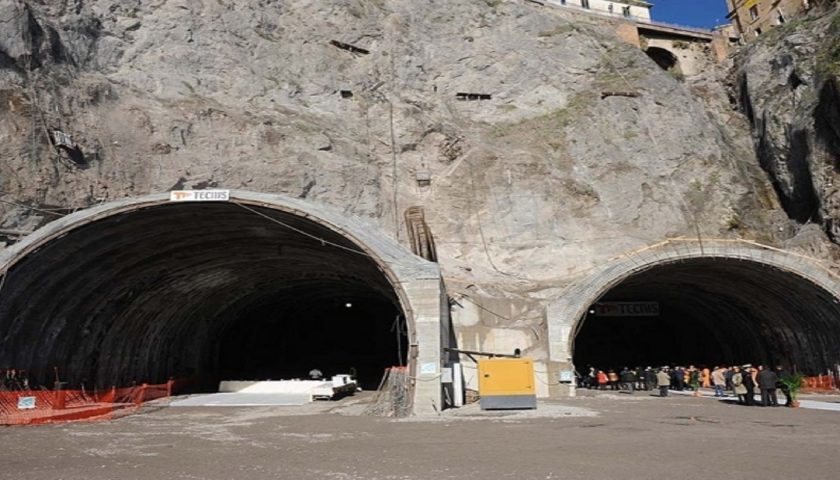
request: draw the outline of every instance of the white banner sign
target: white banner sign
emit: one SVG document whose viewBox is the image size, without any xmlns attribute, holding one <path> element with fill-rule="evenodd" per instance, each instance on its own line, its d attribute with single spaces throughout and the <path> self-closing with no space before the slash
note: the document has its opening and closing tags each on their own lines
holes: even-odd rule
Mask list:
<svg viewBox="0 0 840 480">
<path fill-rule="evenodd" d="M 598 316 L 627 317 L 650 316 L 659 316 L 660 311 L 658 302 L 599 302 L 594 305 L 594 314 Z"/>
<path fill-rule="evenodd" d="M 170 191 L 170 201 L 175 202 L 187 202 L 210 201 L 228 201 L 230 198 L 230 194 L 229 190 L 183 190 L 179 191 Z"/>
<path fill-rule="evenodd" d="M 19 397 L 18 400 L 17 408 L 20 410 L 28 409 L 32 409 L 36 408 L 36 397 L 28 396 L 30 397 Z"/>
</svg>

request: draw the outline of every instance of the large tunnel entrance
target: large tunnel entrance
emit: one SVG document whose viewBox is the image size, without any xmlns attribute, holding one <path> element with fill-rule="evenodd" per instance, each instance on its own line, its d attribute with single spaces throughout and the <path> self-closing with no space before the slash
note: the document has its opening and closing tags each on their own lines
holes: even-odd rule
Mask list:
<svg viewBox="0 0 840 480">
<path fill-rule="evenodd" d="M 171 378 L 196 378 L 208 391 L 221 379 L 254 379 L 304 378 L 313 367 L 328 375 L 356 370 L 363 388 L 375 389 L 385 367 L 411 362 L 409 344 L 414 342 L 411 316 L 406 318 L 405 303 L 390 271 L 368 249 L 310 215 L 253 204 L 247 205 L 232 202 L 172 203 L 160 201 L 77 221 L 73 229 L 56 229 L 57 235 L 34 246 L 8 267 L 0 294 L 0 368 L 27 369 L 32 386 L 51 386 L 56 377 L 73 387 L 104 388 L 144 382 L 159 383 Z"/>
<path fill-rule="evenodd" d="M 809 374 L 823 373 L 834 369 L 840 358 L 840 303 L 831 293 L 801 276 L 759 262 L 719 258 L 696 258 L 656 265 L 626 277 L 607 291 L 590 306 L 579 323 L 574 341 L 573 359 L 578 371 L 590 365 L 602 369 L 634 366 L 744 364 L 779 364 Z"/>
</svg>

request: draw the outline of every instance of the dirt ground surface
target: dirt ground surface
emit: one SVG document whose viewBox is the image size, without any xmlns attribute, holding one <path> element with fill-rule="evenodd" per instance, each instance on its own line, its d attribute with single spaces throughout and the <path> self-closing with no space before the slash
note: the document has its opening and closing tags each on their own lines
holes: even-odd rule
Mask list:
<svg viewBox="0 0 840 480">
<path fill-rule="evenodd" d="M 111 421 L 24 427 L 0 427 L 0 479 L 317 479 L 595 479 L 726 478 L 749 479 L 840 479 L 840 412 L 781 408 L 742 407 L 705 398 L 679 397 L 657 398 L 642 392 L 632 396 L 606 393 L 541 404 L 536 412 L 482 412 L 474 405 L 435 418 L 398 420 L 360 416 L 363 398 L 298 407 L 155 407 L 138 414 Z"/>
</svg>

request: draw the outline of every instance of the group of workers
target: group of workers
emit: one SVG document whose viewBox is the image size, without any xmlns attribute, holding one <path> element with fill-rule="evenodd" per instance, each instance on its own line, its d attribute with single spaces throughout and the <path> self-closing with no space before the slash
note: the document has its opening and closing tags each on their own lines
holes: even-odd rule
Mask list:
<svg viewBox="0 0 840 480">
<path fill-rule="evenodd" d="M 793 406 L 789 389 L 781 380 L 787 375 L 781 367 L 771 368 L 760 365 L 756 368 L 749 364 L 734 367 L 717 366 L 712 369 L 704 367 L 698 369 L 692 365 L 687 368 L 680 366 L 655 369 L 651 367 L 624 368 L 620 370 L 600 370 L 590 367 L 585 375 L 579 378 L 579 385 L 583 388 L 634 392 L 636 390 L 649 390 L 659 389 L 659 396 L 666 397 L 670 390 L 681 391 L 688 390 L 699 396 L 700 388 L 713 388 L 715 397 L 726 397 L 728 391 L 732 391 L 741 405 L 756 405 L 755 396 L 757 389 L 761 396 L 760 406 L 779 406 L 776 390 L 781 390 L 786 399 L 785 406 Z"/>
<path fill-rule="evenodd" d="M 4 370 L 0 368 L 0 390 L 8 390 L 10 391 L 30 390 L 28 375 L 25 370 L 9 368 Z"/>
</svg>

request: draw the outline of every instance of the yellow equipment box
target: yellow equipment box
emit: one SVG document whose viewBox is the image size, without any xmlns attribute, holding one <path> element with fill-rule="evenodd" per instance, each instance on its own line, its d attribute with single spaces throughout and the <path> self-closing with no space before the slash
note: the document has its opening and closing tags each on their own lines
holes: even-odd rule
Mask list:
<svg viewBox="0 0 840 480">
<path fill-rule="evenodd" d="M 529 358 L 491 358 L 478 360 L 480 406 L 482 410 L 495 409 L 536 409 L 535 381 L 533 360 Z"/>
</svg>

